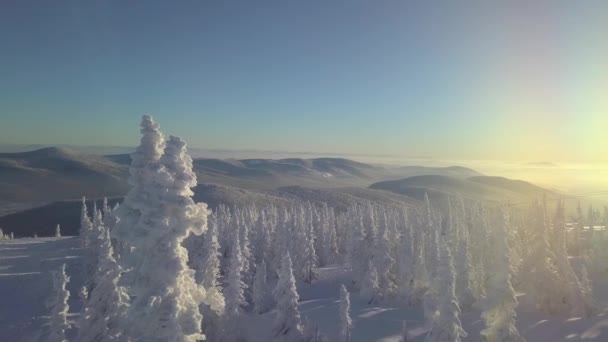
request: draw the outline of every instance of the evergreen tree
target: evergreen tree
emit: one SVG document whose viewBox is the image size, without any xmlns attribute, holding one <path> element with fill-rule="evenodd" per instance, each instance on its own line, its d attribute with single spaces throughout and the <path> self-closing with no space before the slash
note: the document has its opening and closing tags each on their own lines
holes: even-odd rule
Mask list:
<svg viewBox="0 0 608 342">
<path fill-rule="evenodd" d="M 67 318 L 69 309 L 68 302 L 70 295 L 69 291 L 67 289 L 67 284 L 70 279 L 66 274 L 66 265 L 62 264 L 60 271 L 52 271 L 54 296 L 49 305 L 51 311 L 50 313 L 49 332 L 47 341 L 52 342 L 67 342 L 66 332 L 70 327 Z"/>
<path fill-rule="evenodd" d="M 439 295 L 438 313 L 434 318 L 431 330 L 427 336 L 426 342 L 460 342 L 462 337 L 467 337 L 466 332 L 462 329 L 462 325 L 459 318 L 460 310 L 455 292 L 455 280 L 456 276 L 452 256 L 446 241 L 442 238 L 440 244 L 440 255 L 437 276 L 433 282 L 437 282 L 437 287 Z"/>
<path fill-rule="evenodd" d="M 299 298 L 296 287 L 295 279 L 293 274 L 291 258 L 288 251 L 287 251 L 283 259 L 282 265 L 279 274 L 279 279 L 273 293 L 275 301 L 277 304 L 275 321 L 273 327 L 275 341 L 294 342 L 301 341 L 303 336 L 303 328 L 297 305 Z"/>
<path fill-rule="evenodd" d="M 524 286 L 528 289 L 527 293 L 540 309 L 545 312 L 551 314 L 559 313 L 563 308 L 563 292 L 560 286 L 560 280 L 553 262 L 555 257 L 550 250 L 548 239 L 547 225 L 544 206 L 537 202 L 531 209 L 530 228 L 532 231 L 532 241 L 530 241 L 530 251 L 522 265 L 522 279 Z M 488 272 L 492 271 L 488 268 Z"/>
<path fill-rule="evenodd" d="M 371 260 L 368 263 L 368 271 L 361 285 L 360 296 L 366 300 L 368 304 L 375 304 L 381 301 L 382 298 L 378 280 L 378 274 L 376 269 Z"/>
<path fill-rule="evenodd" d="M 125 221 L 119 214 L 119 222 L 112 232 L 123 232 L 115 236 L 125 239 L 118 246 L 127 247 L 132 252 L 128 255 L 121 255 L 121 261 L 133 268 L 127 274 L 124 284 L 128 285 L 129 294 L 133 299 L 128 312 L 129 327 L 127 337 L 149 341 L 174 341 L 179 342 L 196 341 L 204 338 L 201 329 L 202 316 L 198 307 L 205 300 L 205 290 L 195 283 L 194 272 L 188 265 L 188 252 L 181 244 L 190 234 L 199 235 L 206 231 L 208 210 L 205 203 L 195 203 L 192 199 L 192 187 L 196 186 L 196 176 L 192 169 L 192 160 L 187 153 L 185 141 L 172 136 L 167 143 L 164 153 L 155 168 L 144 165 L 145 171 L 138 175 L 138 182 L 119 208 L 129 202 L 140 210 L 135 223 L 130 212 L 118 212 L 128 216 Z M 161 136 L 156 125 L 148 126 L 150 119 L 145 117 L 142 124 L 145 142 L 149 127 L 154 134 L 153 141 Z M 121 222 L 134 223 L 129 234 L 123 234 L 127 227 L 121 227 Z M 136 156 L 132 162 L 136 165 L 142 162 L 141 156 Z M 143 144 L 136 150 L 141 152 Z M 156 148 L 158 144 L 153 144 L 152 148 Z"/>
<path fill-rule="evenodd" d="M 350 315 L 350 296 L 348 291 L 344 285 L 342 285 L 340 291 L 340 342 L 351 342 L 352 330 L 353 326 L 352 321 Z"/>
<path fill-rule="evenodd" d="M 196 281 L 206 290 L 206 295 L 200 309 L 204 317 L 203 332 L 208 340 L 217 340 L 219 337 L 219 331 L 221 328 L 221 317 L 223 316 L 225 307 L 225 301 L 221 286 L 219 282 L 220 272 L 220 246 L 218 241 L 217 220 L 211 220 L 208 231 L 204 237 L 204 244 L 203 248 L 204 255 L 197 264 L 196 269 Z"/>
<path fill-rule="evenodd" d="M 227 284 L 225 290 L 225 312 L 223 325 L 224 329 L 222 335 L 222 341 L 232 342 L 237 340 L 240 334 L 239 325 L 240 316 L 242 312 L 242 307 L 247 304 L 244 295 L 247 285 L 242 281 L 243 263 L 243 257 L 241 252 L 240 235 L 238 229 L 234 233 L 234 239 L 231 250 L 230 265 L 226 280 Z"/>
<path fill-rule="evenodd" d="M 90 294 L 87 294 L 87 288 L 83 286 L 81 298 L 89 298 L 83 304 L 83 314 L 80 320 L 78 340 L 94 342 L 119 341 L 125 341 L 124 326 L 129 304 L 129 297 L 124 287 L 118 285 L 119 280 L 122 270 L 113 256 L 113 249 L 110 240 L 109 233 L 107 230 L 99 248 L 100 254 L 99 266 L 96 271 L 95 276 L 95 283 L 97 284 Z"/>
<path fill-rule="evenodd" d="M 481 337 L 482 341 L 491 342 L 497 341 L 504 342 L 523 342 L 524 340 L 520 335 L 515 326 L 515 322 L 516 314 L 515 310 L 518 304 L 515 292 L 511 284 L 512 265 L 509 246 L 507 242 L 508 218 L 506 213 L 503 209 L 490 235 L 489 246 L 493 252 L 488 254 L 487 266 L 493 271 L 487 273 L 488 277 L 486 289 L 487 296 L 483 302 L 483 308 L 482 317 L 485 323 L 486 328 L 481 332 Z"/>
<path fill-rule="evenodd" d="M 59 237 L 63 236 L 61 234 L 61 229 L 59 224 L 56 225 L 55 233 L 55 237 Z"/>
<path fill-rule="evenodd" d="M 267 279 L 267 269 L 266 264 L 263 259 L 257 266 L 253 286 L 253 300 L 255 312 L 259 314 L 264 313 L 268 311 L 270 307 L 269 295 Z"/>
<path fill-rule="evenodd" d="M 378 280 L 382 298 L 387 298 L 395 293 L 396 287 L 394 280 L 393 268 L 395 264 L 395 260 L 392 256 L 392 244 L 389 238 L 388 226 L 386 223 L 386 213 L 384 212 L 380 216 L 384 218 L 380 233 L 378 236 L 378 240 L 376 249 L 377 251 L 377 257 L 373 259 L 375 263 L 375 267 L 378 272 Z"/>
<path fill-rule="evenodd" d="M 140 143 L 135 152 L 131 154 L 131 161 L 128 181 L 131 187 L 115 214 L 120 219 L 110 233 L 119 261 L 125 270 L 136 267 L 138 259 L 128 257 L 140 240 L 147 235 L 147 227 L 143 221 L 142 214 L 149 216 L 157 207 L 158 197 L 155 193 L 158 187 L 156 180 L 151 175 L 157 174 L 161 167 L 160 161 L 165 145 L 164 137 L 157 123 L 149 115 L 143 115 L 140 126 L 142 135 Z"/>
</svg>

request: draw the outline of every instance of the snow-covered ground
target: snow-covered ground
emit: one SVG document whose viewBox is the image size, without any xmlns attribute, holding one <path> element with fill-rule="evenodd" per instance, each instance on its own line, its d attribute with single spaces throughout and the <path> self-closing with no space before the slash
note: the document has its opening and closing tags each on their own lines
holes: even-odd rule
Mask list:
<svg viewBox="0 0 608 342">
<path fill-rule="evenodd" d="M 5 240 L 0 242 L 0 291 L 2 298 L 0 305 L 0 341 L 23 342 L 45 341 L 45 324 L 48 320 L 49 309 L 45 305 L 52 292 L 51 271 L 56 270 L 65 262 L 70 280 L 68 287 L 71 293 L 70 303 L 70 318 L 76 321 L 81 305 L 77 294 L 83 280 L 80 243 L 77 237 L 49 238 Z M 517 328 L 528 341 L 608 341 L 608 281 L 595 281 L 595 304 L 598 309 L 593 318 L 567 317 L 553 317 L 541 314 L 528 308 L 522 303 L 518 309 Z M 425 332 L 422 308 L 402 307 L 388 303 L 380 305 L 369 305 L 353 292 L 351 296 L 352 316 L 354 325 L 353 342 L 376 341 L 399 341 L 403 320 L 407 321 L 410 341 L 422 341 Z M 327 267 L 319 270 L 319 279 L 309 285 L 297 283 L 300 300 L 299 309 L 303 317 L 314 325 L 332 341 L 338 340 L 339 290 L 341 284 L 350 285 L 350 273 L 342 267 Z M 273 311 L 260 315 L 249 313 L 243 317 L 242 327 L 250 342 L 267 342 L 272 340 L 271 327 L 275 315 Z M 470 334 L 464 341 L 478 341 L 483 324 L 478 311 L 462 313 L 463 328 Z"/>
</svg>

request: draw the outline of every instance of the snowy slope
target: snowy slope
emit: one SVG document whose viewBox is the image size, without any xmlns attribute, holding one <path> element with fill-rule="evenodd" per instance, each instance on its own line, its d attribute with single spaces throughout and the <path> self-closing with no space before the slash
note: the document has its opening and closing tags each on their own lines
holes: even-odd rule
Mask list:
<svg viewBox="0 0 608 342">
<path fill-rule="evenodd" d="M 52 293 L 52 282 L 50 272 L 59 269 L 62 264 L 66 263 L 66 271 L 71 278 L 68 288 L 72 295 L 69 301 L 70 313 L 77 313 L 81 306 L 77 295 L 78 289 L 82 284 L 81 259 L 81 250 L 79 246 L 79 238 L 75 237 L 66 238 L 29 238 L 0 241 L 0 292 L 3 298 L 0 305 L 0 341 L 24 342 L 45 340 L 45 324 L 48 320 L 49 311 L 45 303 Z"/>
<path fill-rule="evenodd" d="M 48 309 L 44 306 L 52 291 L 50 272 L 65 263 L 71 280 L 68 287 L 72 295 L 69 302 L 71 317 L 75 321 L 80 308 L 77 290 L 82 284 L 81 269 L 81 251 L 77 237 L 65 238 L 28 238 L 0 242 L 0 290 L 3 295 L 0 307 L 0 341 L 23 342 L 44 341 Z M 598 313 L 591 319 L 572 317 L 549 317 L 521 305 L 518 311 L 517 326 L 519 330 L 528 341 L 608 341 L 608 281 L 596 283 Z M 398 341 L 402 323 L 406 319 L 411 341 L 422 341 L 424 333 L 422 309 L 417 307 L 411 308 L 388 304 L 378 305 L 369 305 L 352 292 L 351 298 L 354 327 L 353 342 L 380 341 Z M 327 267 L 319 270 L 319 279 L 310 285 L 298 283 L 298 289 L 301 299 L 299 306 L 302 316 L 315 325 L 333 341 L 337 341 L 338 327 L 339 288 L 341 284 L 350 285 L 350 272 L 342 267 Z M 241 322 L 249 342 L 267 342 L 272 340 L 271 327 L 274 318 L 274 311 L 259 315 L 248 313 Z M 463 313 L 463 325 L 469 336 L 463 341 L 477 341 L 483 325 L 478 311 Z"/>
</svg>

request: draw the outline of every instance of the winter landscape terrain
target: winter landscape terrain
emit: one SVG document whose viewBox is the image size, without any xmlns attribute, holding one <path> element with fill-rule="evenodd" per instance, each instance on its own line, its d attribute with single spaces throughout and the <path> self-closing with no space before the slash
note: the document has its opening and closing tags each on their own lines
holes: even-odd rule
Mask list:
<svg viewBox="0 0 608 342">
<path fill-rule="evenodd" d="M 597 210 L 597 204 L 522 181 L 484 175 L 468 168 L 387 167 L 334 158 L 266 160 L 190 159 L 184 140 L 173 136 L 166 138 L 150 116 L 142 117 L 140 146 L 130 155 L 101 156 L 54 148 L 0 155 L 4 209 L 0 219 L 0 288 L 5 295 L 0 310 L 0 336 L 2 341 L 304 341 L 608 341 L 608 231 L 608 209 Z"/>
</svg>

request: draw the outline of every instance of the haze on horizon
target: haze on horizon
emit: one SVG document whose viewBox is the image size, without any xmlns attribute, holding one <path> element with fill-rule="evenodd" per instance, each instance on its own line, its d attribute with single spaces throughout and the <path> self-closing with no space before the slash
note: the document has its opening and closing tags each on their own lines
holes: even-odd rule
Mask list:
<svg viewBox="0 0 608 342">
<path fill-rule="evenodd" d="M 51 3 L 11 1 L 0 4 L 0 41 L 4 50 L 0 70 L 0 144 L 16 144 L 134 146 L 138 140 L 131 130 L 144 112 L 158 117 L 167 132 L 184 137 L 191 146 L 212 149 L 306 151 L 341 154 L 448 160 L 497 160 L 517 163 L 547 161 L 563 164 L 607 164 L 608 96 L 608 3 L 604 1 L 512 1 L 497 4 L 472 0 L 455 3 L 339 1 L 329 3 L 317 0 L 304 3 L 276 1 L 246 2 L 186 2 L 152 1 L 143 3 L 59 1 Z"/>
</svg>

